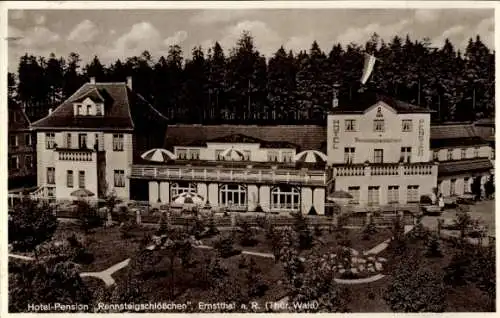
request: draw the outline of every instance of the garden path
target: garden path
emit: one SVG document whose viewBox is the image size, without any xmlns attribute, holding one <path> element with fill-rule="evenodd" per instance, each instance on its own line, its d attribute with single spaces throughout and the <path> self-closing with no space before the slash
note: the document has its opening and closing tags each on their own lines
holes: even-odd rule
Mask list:
<svg viewBox="0 0 500 318">
<path fill-rule="evenodd" d="M 108 287 L 114 285 L 115 281 L 112 276 L 116 272 L 128 266 L 131 259 L 129 258 L 116 264 L 101 272 L 86 272 L 80 273 L 80 277 L 93 277 L 101 279 Z M 335 279 L 336 282 L 342 284 L 360 284 L 373 282 L 379 280 L 384 277 L 383 273 L 365 278 L 357 279 Z M 367 251 L 363 252 L 364 255 L 370 254 L 371 255 L 375 255 L 386 249 L 389 246 L 390 238 Z M 265 253 L 249 251 L 242 251 L 242 254 L 268 258 L 274 258 L 274 255 L 270 253 Z M 26 260 L 34 260 L 34 258 L 20 255 L 9 254 L 10 257 Z M 197 245 L 196 248 L 209 249 L 213 249 L 213 247 L 205 245 Z M 405 227 L 405 234 L 412 230 L 414 226 L 410 225 Z M 360 255 L 358 251 L 352 249 L 352 250 L 354 256 Z M 154 249 L 154 245 L 149 246 L 145 248 L 149 250 Z"/>
</svg>

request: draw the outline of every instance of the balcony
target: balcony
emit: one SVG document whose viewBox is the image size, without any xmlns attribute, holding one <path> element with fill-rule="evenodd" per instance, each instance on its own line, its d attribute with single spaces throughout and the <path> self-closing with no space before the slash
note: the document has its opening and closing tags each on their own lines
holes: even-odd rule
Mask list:
<svg viewBox="0 0 500 318">
<path fill-rule="evenodd" d="M 139 165 L 132 166 L 130 178 L 139 179 L 168 180 L 182 180 L 204 182 L 224 182 L 245 183 L 270 184 L 282 182 L 290 184 L 301 185 L 324 186 L 327 180 L 326 172 L 322 171 L 296 170 L 260 169 L 254 168 L 244 169 L 224 167 L 160 167 Z"/>
<path fill-rule="evenodd" d="M 56 148 L 56 150 L 58 154 L 58 159 L 62 161 L 93 161 L 94 159 L 94 154 L 96 152 L 90 149 L 80 149 L 74 148 L 76 149 L 68 148 Z"/>
<path fill-rule="evenodd" d="M 402 164 L 396 163 L 392 164 L 388 163 L 389 164 L 375 164 L 371 165 L 367 164 L 358 164 L 339 166 L 333 166 L 333 176 L 420 176 L 437 174 L 437 170 L 432 170 L 437 165 L 429 163 L 410 163 Z"/>
</svg>

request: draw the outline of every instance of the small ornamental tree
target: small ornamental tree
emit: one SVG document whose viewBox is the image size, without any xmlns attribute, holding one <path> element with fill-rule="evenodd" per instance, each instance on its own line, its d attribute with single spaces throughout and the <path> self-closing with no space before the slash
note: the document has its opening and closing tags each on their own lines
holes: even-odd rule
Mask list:
<svg viewBox="0 0 500 318">
<path fill-rule="evenodd" d="M 28 198 L 23 198 L 19 203 L 15 205 L 13 211 L 9 214 L 8 223 L 8 239 L 14 250 L 29 251 L 33 250 L 40 244 L 48 240 L 52 237 L 58 226 L 58 222 L 56 217 L 51 210 L 48 204 L 35 201 Z"/>
<path fill-rule="evenodd" d="M 384 296 L 386 302 L 394 312 L 442 312 L 446 309 L 445 296 L 445 290 L 442 276 L 439 274 L 425 268 L 419 266 L 416 256 L 404 259 L 396 269 Z"/>
<path fill-rule="evenodd" d="M 258 242 L 258 241 L 255 234 L 255 230 L 246 222 L 242 222 L 240 225 L 241 230 L 240 237 L 240 244 L 243 246 L 255 246 Z"/>
<path fill-rule="evenodd" d="M 214 245 L 215 249 L 216 249 L 220 257 L 225 258 L 235 255 L 235 251 L 233 247 L 234 241 L 232 237 L 233 236 L 226 236 L 217 241 Z"/>
<path fill-rule="evenodd" d="M 263 296 L 266 291 L 268 287 L 261 274 L 261 270 L 257 266 L 257 265 L 253 259 L 251 258 L 247 268 L 246 279 L 248 289 L 247 293 L 249 297 L 254 298 Z"/>
<path fill-rule="evenodd" d="M 78 267 L 75 263 L 69 262 L 60 262 L 53 259 L 48 260 L 31 262 L 21 262 L 15 261 L 9 262 L 9 286 L 8 290 L 9 296 L 9 312 L 27 312 L 29 304 L 49 304 L 60 303 L 68 305 L 90 305 L 93 297 L 80 277 Z M 77 306 L 75 312 L 79 310 Z"/>
<path fill-rule="evenodd" d="M 83 200 L 79 200 L 77 203 L 77 210 L 79 221 L 81 227 L 85 233 L 89 233 L 93 228 L 99 227 L 103 225 L 103 220 L 98 213 L 96 208 L 91 206 L 87 202 Z"/>
<path fill-rule="evenodd" d="M 443 255 L 441 251 L 440 240 L 438 236 L 437 235 L 433 235 L 428 238 L 426 245 L 426 250 L 425 255 L 428 257 L 442 257 Z"/>
<path fill-rule="evenodd" d="M 307 220 L 302 213 L 298 212 L 294 214 L 294 220 L 293 229 L 297 234 L 298 236 L 299 248 L 303 250 L 308 249 L 312 247 L 313 239 L 313 237 L 308 224 Z"/>
<path fill-rule="evenodd" d="M 463 240 L 465 239 L 467 232 L 472 225 L 473 224 L 473 220 L 471 216 L 465 208 L 461 207 L 460 206 L 459 211 L 456 215 L 454 222 L 455 227 L 460 231 L 460 239 Z"/>
<path fill-rule="evenodd" d="M 318 303 L 318 306 L 313 308 L 299 308 L 298 310 L 302 312 L 348 312 L 348 303 L 350 299 L 350 294 L 348 290 L 335 283 L 334 278 L 334 267 L 337 266 L 337 260 L 328 253 L 323 255 L 313 253 L 304 261 L 303 271 L 298 273 L 299 277 L 291 293 L 291 300 L 298 304 L 305 304 L 313 301 Z"/>
</svg>

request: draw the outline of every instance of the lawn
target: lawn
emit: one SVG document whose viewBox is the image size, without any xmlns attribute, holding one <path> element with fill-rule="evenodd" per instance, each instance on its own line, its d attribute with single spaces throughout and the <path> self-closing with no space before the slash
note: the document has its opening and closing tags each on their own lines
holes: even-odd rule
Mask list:
<svg viewBox="0 0 500 318">
<path fill-rule="evenodd" d="M 71 235 L 73 233 L 85 238 L 87 242 L 87 251 L 93 255 L 94 259 L 90 264 L 82 264 L 82 271 L 87 272 L 98 271 L 102 271 L 117 263 L 134 256 L 144 235 L 153 234 L 155 230 L 150 227 L 144 227 L 137 231 L 131 233 L 132 237 L 128 238 L 123 238 L 118 226 L 108 227 L 101 227 L 94 230 L 87 234 L 84 233 L 78 225 L 71 223 L 60 223 L 52 240 L 60 240 Z"/>
<path fill-rule="evenodd" d="M 139 282 L 140 299 L 151 302 L 175 299 L 176 302 L 190 301 L 193 305 L 192 311 L 197 311 L 196 305 L 198 301 L 221 301 L 218 297 L 230 297 L 248 283 L 247 270 L 242 264 L 253 260 L 268 288 L 265 292 L 250 299 L 262 303 L 269 301 L 277 301 L 286 296 L 288 289 L 282 265 L 269 258 L 246 255 L 238 255 L 221 259 L 221 265 L 228 270 L 227 282 L 231 282 L 225 288 L 225 296 L 213 294 L 213 290 L 203 288 L 199 286 L 200 277 L 205 273 L 210 259 L 217 252 L 213 250 L 194 248 L 192 256 L 193 264 L 187 267 L 182 267 L 179 261 L 175 264 L 173 298 L 169 293 L 172 283 L 168 268 L 168 258 L 164 259 L 155 265 L 148 275 L 142 275 Z M 86 249 L 94 255 L 94 262 L 83 266 L 82 271 L 102 271 L 123 260 L 134 257 L 144 235 L 153 234 L 155 229 L 151 227 L 143 227 L 132 232 L 130 238 L 124 238 L 118 227 L 99 228 L 85 235 L 78 226 L 70 223 L 60 223 L 53 240 L 60 240 L 74 233 L 85 236 L 88 245 Z M 383 297 L 393 274 L 394 266 L 401 258 L 408 257 L 405 253 L 399 254 L 390 247 L 377 255 L 388 259 L 388 264 L 384 268 L 385 277 L 375 282 L 356 285 L 341 285 L 351 293 L 349 308 L 352 312 L 391 312 Z M 334 251 L 341 240 L 347 240 L 351 242 L 352 247 L 361 253 L 376 246 L 391 236 L 390 229 L 381 229 L 365 238 L 360 229 L 347 229 L 344 233 L 323 231 L 320 235 L 314 235 L 315 248 L 322 252 Z M 458 312 L 487 311 L 488 297 L 473 285 L 446 287 L 446 312 Z M 424 241 L 408 240 L 405 250 L 414 252 L 420 255 L 421 265 L 434 271 L 444 273 L 443 268 L 448 265 L 457 248 L 446 242 L 440 241 L 443 257 L 429 258 L 425 256 L 426 247 Z M 258 245 L 243 248 L 239 243 L 240 234 L 235 241 L 234 248 L 258 252 L 271 253 L 271 247 L 265 237 L 265 231 L 261 229 L 257 232 Z M 137 269 L 131 265 L 113 274 L 118 286 L 122 286 L 126 278 Z M 94 293 L 102 295 L 104 288 L 102 282 L 92 278 L 84 278 L 85 282 Z M 219 236 L 203 239 L 203 244 L 212 246 Z M 306 256 L 310 251 L 301 251 L 302 256 Z M 108 294 L 113 288 L 103 292 Z"/>
</svg>

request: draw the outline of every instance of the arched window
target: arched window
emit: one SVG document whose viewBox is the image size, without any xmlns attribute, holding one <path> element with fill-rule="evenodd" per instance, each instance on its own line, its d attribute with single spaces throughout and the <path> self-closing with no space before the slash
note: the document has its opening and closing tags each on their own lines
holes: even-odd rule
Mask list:
<svg viewBox="0 0 500 318">
<path fill-rule="evenodd" d="M 288 186 L 279 186 L 271 189 L 271 209 L 300 210 L 300 193 L 298 189 L 294 187 Z"/>
<path fill-rule="evenodd" d="M 220 199 L 219 201 L 221 205 L 236 205 L 243 206 L 247 205 L 247 191 L 246 187 L 240 185 L 232 184 L 228 184 L 222 186 L 219 191 Z"/>
<path fill-rule="evenodd" d="M 184 183 L 180 182 L 182 183 L 172 183 L 170 187 L 171 197 L 170 195 L 171 199 L 172 199 L 178 195 L 185 192 L 192 192 L 196 193 L 197 189 L 196 184 L 190 183 Z"/>
</svg>

